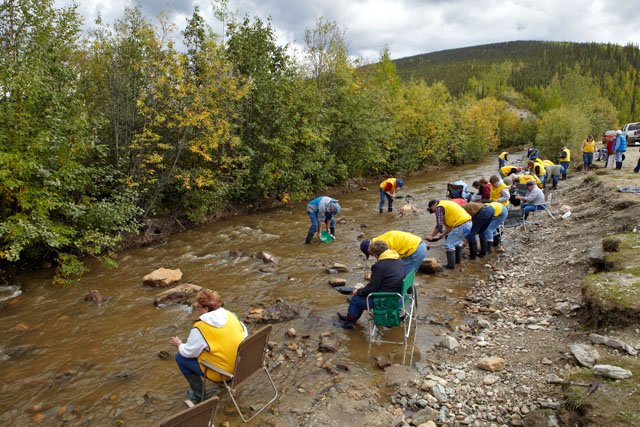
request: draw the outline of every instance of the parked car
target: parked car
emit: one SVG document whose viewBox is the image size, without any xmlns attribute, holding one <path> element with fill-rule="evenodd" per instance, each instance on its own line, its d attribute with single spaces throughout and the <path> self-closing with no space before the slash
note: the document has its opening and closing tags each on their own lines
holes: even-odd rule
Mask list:
<svg viewBox="0 0 640 427">
<path fill-rule="evenodd" d="M 628 146 L 640 145 L 640 122 L 632 122 L 634 123 L 629 123 L 625 125 L 622 129 L 622 131 L 626 138 Z"/>
</svg>

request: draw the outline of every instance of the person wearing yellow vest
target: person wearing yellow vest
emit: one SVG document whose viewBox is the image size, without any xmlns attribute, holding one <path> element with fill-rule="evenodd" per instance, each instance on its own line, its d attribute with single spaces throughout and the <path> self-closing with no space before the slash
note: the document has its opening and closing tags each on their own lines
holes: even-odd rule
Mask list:
<svg viewBox="0 0 640 427">
<path fill-rule="evenodd" d="M 595 151 L 596 151 L 596 143 L 593 137 L 593 135 L 589 134 L 586 140 L 582 144 L 581 148 L 583 157 L 583 163 L 584 173 L 587 173 L 590 166 L 592 165 Z"/>
<path fill-rule="evenodd" d="M 508 208 L 499 203 L 493 202 L 489 204 L 494 208 L 494 216 L 484 233 L 484 238 L 486 242 L 487 255 L 491 253 L 493 247 L 496 247 L 498 252 L 502 252 L 504 251 L 501 245 L 501 236 L 498 230 L 500 225 L 504 223 L 508 214 Z"/>
<path fill-rule="evenodd" d="M 482 257 L 486 255 L 487 249 L 487 242 L 484 236 L 485 231 L 490 224 L 494 216 L 494 208 L 491 204 L 487 204 L 474 202 L 471 202 L 461 206 L 472 218 L 472 226 L 467 238 L 470 254 L 470 259 L 473 260 L 478 256 Z M 477 237 L 475 236 L 480 236 L 480 254 L 478 254 Z M 498 203 L 501 211 L 502 205 Z"/>
<path fill-rule="evenodd" d="M 504 178 L 513 174 L 517 174 L 523 171 L 521 167 L 516 167 L 511 165 L 507 165 L 499 169 L 499 171 L 501 178 Z"/>
<path fill-rule="evenodd" d="M 508 161 L 508 152 L 506 151 L 502 151 L 498 156 L 499 165 L 499 169 L 503 168 L 506 164 L 506 161 Z"/>
<path fill-rule="evenodd" d="M 411 233 L 395 230 L 393 230 L 368 240 L 363 240 L 360 244 L 360 249 L 368 259 L 370 254 L 369 251 L 370 244 L 380 240 L 385 242 L 390 249 L 398 253 L 402 262 L 404 267 L 405 275 L 417 270 L 427 255 L 427 247 L 424 241 L 418 236 Z"/>
<path fill-rule="evenodd" d="M 540 181 L 543 186 L 539 188 L 544 188 L 546 181 L 546 170 L 542 160 L 538 158 L 534 161 L 528 161 L 527 166 L 531 173 L 533 173 Z"/>
<path fill-rule="evenodd" d="M 498 202 L 504 204 L 502 205 L 507 206 L 510 204 L 509 200 L 511 196 L 508 186 L 496 175 L 491 176 L 489 181 L 491 185 L 490 200 Z"/>
<path fill-rule="evenodd" d="M 445 236 L 444 247 L 446 251 L 447 261 L 446 268 L 451 269 L 455 268 L 455 263 L 461 263 L 462 247 L 465 239 L 471 229 L 472 225 L 471 216 L 459 205 L 449 200 L 431 200 L 428 205 L 429 212 L 436 215 L 436 224 L 431 235 L 424 239 L 428 241 L 433 241 Z"/>
<path fill-rule="evenodd" d="M 563 167 L 562 180 L 565 180 L 567 176 L 567 172 L 569 168 L 570 164 L 570 150 L 565 146 L 563 146 L 561 155 L 559 159 L 559 164 Z"/>
<path fill-rule="evenodd" d="M 199 315 L 199 319 L 192 328 L 185 344 L 177 337 L 172 337 L 170 343 L 177 348 L 176 361 L 180 370 L 190 385 L 189 396 L 194 403 L 198 403 L 203 400 L 204 385 L 203 381 L 204 371 L 201 361 L 207 361 L 228 372 L 233 372 L 235 365 L 238 347 L 247 335 L 247 330 L 243 323 L 239 321 L 235 314 L 223 308 L 223 301 L 217 292 L 207 289 L 203 289 L 198 292 L 192 305 Z M 221 382 L 222 378 L 217 373 L 209 371 L 207 375 L 209 379 L 215 382 Z"/>
<path fill-rule="evenodd" d="M 385 201 L 388 201 L 388 212 L 393 212 L 393 202 L 396 196 L 397 189 L 404 187 L 404 181 L 401 179 L 393 178 L 389 178 L 382 182 L 379 186 L 380 196 L 379 213 L 383 213 Z"/>
</svg>

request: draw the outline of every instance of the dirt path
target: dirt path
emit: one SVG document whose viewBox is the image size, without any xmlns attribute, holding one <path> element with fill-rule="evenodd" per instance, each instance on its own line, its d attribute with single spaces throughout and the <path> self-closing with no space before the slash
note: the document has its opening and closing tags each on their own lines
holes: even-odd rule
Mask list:
<svg viewBox="0 0 640 427">
<path fill-rule="evenodd" d="M 487 274 L 486 280 L 478 279 L 464 300 L 457 301 L 467 321 L 460 326 L 444 325 L 440 333 L 455 338 L 439 347 L 419 350 L 427 357 L 413 367 L 394 366 L 386 370 L 386 383 L 373 387 L 363 386 L 355 379 L 367 371 L 353 365 L 345 366 L 330 357 L 318 356 L 316 366 L 333 374 L 328 381 L 317 388 L 296 402 L 297 409 L 283 403 L 277 407 L 273 416 L 264 417 L 261 423 L 273 426 L 295 425 L 289 415 L 294 414 L 300 425 L 458 426 L 509 426 L 598 425 L 586 412 L 567 410 L 566 388 L 548 383 L 549 376 L 565 377 L 576 369 L 577 362 L 570 350 L 571 344 L 588 343 L 590 332 L 615 336 L 640 349 L 640 331 L 637 326 L 599 330 L 591 327 L 589 313 L 585 312 L 581 292 L 581 279 L 591 271 L 590 254 L 606 235 L 638 230 L 640 195 L 618 193 L 615 185 L 640 185 L 639 176 L 631 172 L 638 158 L 637 148 L 629 153 L 623 171 L 573 172 L 554 192 L 552 208 L 556 220 L 541 212 L 535 214 L 540 223 L 526 232 L 531 241 L 525 245 L 508 239 L 505 244 L 506 251 L 481 260 L 462 262 L 483 264 Z M 487 357 L 495 372 L 477 368 L 479 362 Z M 618 350 L 598 347 L 602 356 L 621 354 Z M 457 269 L 449 274 L 466 281 L 465 271 Z M 603 385 L 597 393 L 616 393 Z M 618 425 L 635 425 L 623 418 Z M 568 210 L 572 214 L 565 219 L 559 217 Z M 634 420 L 636 408 L 629 419 Z"/>
</svg>

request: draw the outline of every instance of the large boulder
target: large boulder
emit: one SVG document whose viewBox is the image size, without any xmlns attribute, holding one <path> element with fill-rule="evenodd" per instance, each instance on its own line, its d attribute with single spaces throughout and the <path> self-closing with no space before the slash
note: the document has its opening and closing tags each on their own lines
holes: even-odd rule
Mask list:
<svg viewBox="0 0 640 427">
<path fill-rule="evenodd" d="M 90 302 L 96 305 L 101 305 L 105 300 L 105 299 L 98 290 L 94 289 L 87 293 L 84 297 L 84 301 Z"/>
<path fill-rule="evenodd" d="M 599 358 L 600 356 L 598 352 L 595 348 L 590 345 L 586 344 L 573 344 L 570 346 L 570 350 L 581 366 L 588 367 L 592 367 Z"/>
<path fill-rule="evenodd" d="M 437 259 L 433 258 L 427 258 L 422 261 L 422 263 L 419 268 L 419 271 L 425 273 L 430 274 L 434 274 L 442 271 L 443 269 L 442 265 L 438 261 Z"/>
<path fill-rule="evenodd" d="M 592 369 L 594 374 L 603 376 L 614 379 L 626 379 L 632 377 L 632 372 L 628 370 L 616 366 L 608 365 L 595 365 Z"/>
<path fill-rule="evenodd" d="M 299 308 L 283 301 L 277 301 L 275 305 L 266 308 L 260 307 L 252 308 L 246 316 L 246 321 L 253 323 L 273 323 L 291 320 L 299 315 Z"/>
<path fill-rule="evenodd" d="M 154 304 L 157 306 L 163 306 L 171 304 L 191 304 L 197 292 L 202 289 L 202 287 L 194 284 L 182 284 L 159 293 L 154 300 Z"/>
<path fill-rule="evenodd" d="M 143 281 L 143 286 L 160 287 L 167 287 L 171 286 L 180 281 L 182 277 L 182 273 L 180 269 L 173 270 L 164 268 L 160 268 L 144 276 Z"/>
</svg>

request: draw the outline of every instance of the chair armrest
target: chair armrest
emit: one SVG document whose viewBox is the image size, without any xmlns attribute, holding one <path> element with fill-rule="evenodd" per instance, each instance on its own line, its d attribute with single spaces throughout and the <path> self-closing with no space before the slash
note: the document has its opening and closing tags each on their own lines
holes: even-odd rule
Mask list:
<svg viewBox="0 0 640 427">
<path fill-rule="evenodd" d="M 216 372 L 222 376 L 227 377 L 231 380 L 234 376 L 233 374 L 226 371 L 204 360 L 200 362 L 208 369 L 210 369 Z"/>
</svg>

